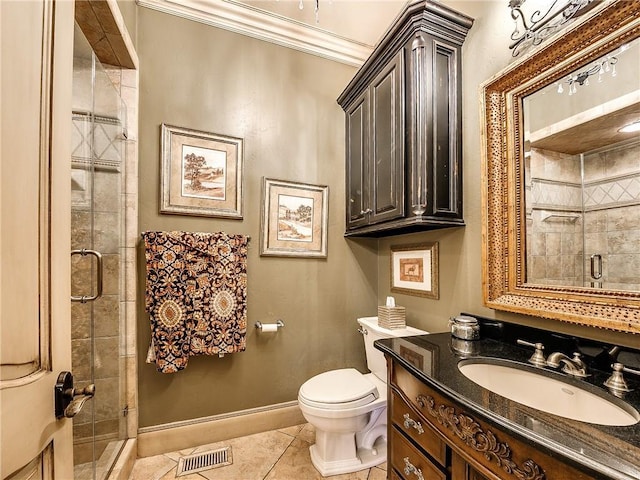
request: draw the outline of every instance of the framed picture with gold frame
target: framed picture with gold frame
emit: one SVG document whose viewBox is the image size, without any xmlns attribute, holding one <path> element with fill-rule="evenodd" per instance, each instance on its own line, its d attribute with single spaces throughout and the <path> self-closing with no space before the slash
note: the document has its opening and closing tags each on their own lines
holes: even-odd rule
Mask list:
<svg viewBox="0 0 640 480">
<path fill-rule="evenodd" d="M 163 124 L 161 128 L 161 154 L 162 160 L 160 213 L 191 215 L 242 219 L 243 151 L 243 139 Z"/>
<path fill-rule="evenodd" d="M 438 279 L 438 241 L 418 244 L 391 246 L 390 259 L 391 292 L 399 293 L 437 299 L 439 298 Z"/>
<path fill-rule="evenodd" d="M 263 178 L 262 194 L 263 193 L 261 224 L 261 241 L 260 256 L 327 258 L 328 198 L 328 186 L 307 184 L 303 183 Z"/>
</svg>

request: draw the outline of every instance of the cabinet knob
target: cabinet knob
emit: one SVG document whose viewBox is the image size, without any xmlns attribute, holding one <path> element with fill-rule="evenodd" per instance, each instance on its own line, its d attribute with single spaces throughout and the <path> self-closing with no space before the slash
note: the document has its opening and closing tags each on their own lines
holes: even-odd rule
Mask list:
<svg viewBox="0 0 640 480">
<path fill-rule="evenodd" d="M 411 419 L 409 414 L 407 413 L 403 415 L 404 421 L 404 427 L 408 429 L 410 428 L 414 428 L 418 433 L 419 434 L 423 434 L 424 430 L 420 422 L 416 422 L 415 420 Z"/>
<path fill-rule="evenodd" d="M 417 468 L 409 461 L 409 457 L 406 457 L 402 460 L 404 460 L 405 466 L 404 471 L 405 475 L 409 476 L 413 473 L 418 479 L 419 480 L 424 480 L 424 477 L 421 470 Z"/>
<path fill-rule="evenodd" d="M 363 215 L 369 214 L 372 213 L 372 209 L 368 208 L 365 210 L 361 210 L 360 214 Z"/>
</svg>

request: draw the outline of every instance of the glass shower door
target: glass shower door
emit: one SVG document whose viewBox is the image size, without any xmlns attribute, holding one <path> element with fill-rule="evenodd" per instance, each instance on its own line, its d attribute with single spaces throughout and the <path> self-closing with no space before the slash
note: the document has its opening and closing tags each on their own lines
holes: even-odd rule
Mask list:
<svg viewBox="0 0 640 480">
<path fill-rule="evenodd" d="M 636 137 L 583 154 L 583 181 L 582 190 L 584 210 L 584 286 L 614 290 L 638 291 L 640 287 L 638 272 L 640 264 L 640 173 L 640 135 Z"/>
<path fill-rule="evenodd" d="M 122 190 L 124 166 L 125 111 L 119 94 L 110 78 L 108 69 L 101 65 L 78 26 L 76 24 L 74 46 L 71 188 L 72 192 L 71 243 L 74 254 L 71 258 L 71 281 L 73 301 L 71 312 L 73 376 L 77 387 L 95 383 L 96 394 L 73 419 L 75 479 L 105 479 L 116 458 L 126 436 L 123 365 L 120 359 L 121 340 L 124 336 L 122 318 L 122 259 L 121 250 L 123 245 Z M 97 252 L 102 261 L 84 253 L 88 251 Z"/>
</svg>

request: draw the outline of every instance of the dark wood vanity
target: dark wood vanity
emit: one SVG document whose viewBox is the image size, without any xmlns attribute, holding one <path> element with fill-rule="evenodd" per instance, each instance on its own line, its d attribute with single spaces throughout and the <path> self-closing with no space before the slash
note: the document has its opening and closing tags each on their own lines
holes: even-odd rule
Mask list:
<svg viewBox="0 0 640 480">
<path fill-rule="evenodd" d="M 505 431 L 494 427 L 467 412 L 460 404 L 442 395 L 422 382 L 396 362 L 391 361 L 391 382 L 389 407 L 392 423 L 389 433 L 389 460 L 393 468 L 402 474 L 400 478 L 411 480 L 420 477 L 413 474 L 413 469 L 420 470 L 424 478 L 460 480 L 506 478 L 539 480 L 548 479 L 595 479 L 596 477 L 580 472 L 558 459 L 539 451 Z M 407 476 L 405 470 L 412 472 Z M 408 436 L 413 442 L 407 441 Z"/>
<path fill-rule="evenodd" d="M 386 354 L 388 365 L 388 478 L 407 480 L 436 479 L 460 480 L 517 479 L 542 480 L 569 479 L 573 480 L 600 479 L 630 480 L 640 478 L 640 424 L 620 427 L 603 426 L 571 420 L 545 413 L 507 399 L 481 387 L 463 376 L 457 367 L 459 361 L 476 357 L 508 358 L 525 364 L 532 351 L 515 344 L 516 339 L 506 326 L 507 334 L 501 339 L 491 333 L 474 343 L 474 353 L 461 352 L 449 333 L 380 340 L 375 346 Z M 603 396 L 608 394 L 602 384 L 609 372 L 592 371 L 588 382 L 594 391 L 601 387 Z M 634 378 L 627 378 L 637 390 L 624 399 L 638 410 L 640 405 L 639 382 Z M 563 339 L 569 349 L 580 346 L 571 344 L 572 339 Z M 505 328 L 504 324 L 493 322 L 501 326 L 488 326 L 489 330 Z M 633 357 L 640 360 L 640 352 L 635 352 Z M 536 332 L 524 332 L 530 338 Z"/>
<path fill-rule="evenodd" d="M 461 105 L 461 48 L 473 20 L 438 3 L 423 1 L 412 3 L 401 13 L 338 99 L 346 115 L 346 236 L 379 236 L 464 225 L 462 214 Z"/>
</svg>

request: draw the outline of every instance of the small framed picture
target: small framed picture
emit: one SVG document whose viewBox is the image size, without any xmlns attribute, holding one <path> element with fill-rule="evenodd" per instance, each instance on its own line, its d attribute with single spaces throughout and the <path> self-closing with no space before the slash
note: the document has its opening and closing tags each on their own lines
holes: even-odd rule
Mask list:
<svg viewBox="0 0 640 480">
<path fill-rule="evenodd" d="M 260 256 L 279 256 L 323 258 L 327 258 L 328 192 L 328 186 L 323 186 L 263 178 L 261 228 L 261 241 Z"/>
<path fill-rule="evenodd" d="M 231 218 L 242 219 L 243 139 L 161 124 L 161 155 L 162 159 L 161 188 L 161 213 Z"/>
<path fill-rule="evenodd" d="M 438 283 L 438 242 L 398 246 L 391 246 L 390 264 L 391 268 L 391 291 L 394 292 L 437 299 L 439 298 Z"/>
</svg>

